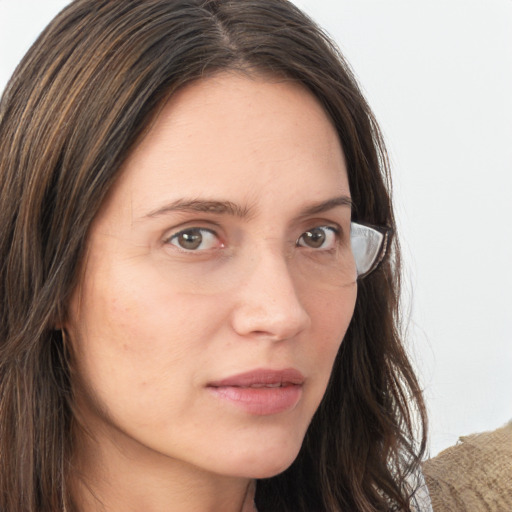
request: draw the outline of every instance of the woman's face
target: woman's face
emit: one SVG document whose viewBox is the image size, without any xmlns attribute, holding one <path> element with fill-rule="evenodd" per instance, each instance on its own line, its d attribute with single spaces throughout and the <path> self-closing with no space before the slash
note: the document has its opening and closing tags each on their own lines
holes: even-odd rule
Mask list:
<svg viewBox="0 0 512 512">
<path fill-rule="evenodd" d="M 356 295 L 355 267 L 350 249 L 350 194 L 343 153 L 333 126 L 316 99 L 300 85 L 223 73 L 188 86 L 173 96 L 126 162 L 122 174 L 91 228 L 83 279 L 73 296 L 66 328 L 74 346 L 79 394 L 77 405 L 83 422 L 100 444 L 108 438 L 127 452 L 152 454 L 175 464 L 225 475 L 266 478 L 284 470 L 296 457 L 309 424 L 325 392 L 336 354 L 352 316 Z"/>
</svg>

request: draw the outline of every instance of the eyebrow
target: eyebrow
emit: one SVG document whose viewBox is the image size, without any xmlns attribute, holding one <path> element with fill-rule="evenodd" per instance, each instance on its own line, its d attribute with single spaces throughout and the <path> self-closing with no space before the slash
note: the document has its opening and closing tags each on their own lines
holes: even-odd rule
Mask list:
<svg viewBox="0 0 512 512">
<path fill-rule="evenodd" d="M 301 212 L 302 216 L 312 215 L 322 213 L 330 210 L 339 206 L 344 206 L 348 207 L 352 209 L 354 205 L 350 197 L 345 195 L 336 197 L 311 205 Z"/>
<path fill-rule="evenodd" d="M 203 200 L 193 199 L 189 200 L 185 199 L 179 199 L 150 212 L 144 216 L 152 218 L 175 212 L 197 212 L 221 214 L 229 215 L 242 218 L 246 218 L 250 214 L 250 209 L 229 201 Z"/>
<path fill-rule="evenodd" d="M 241 218 L 248 218 L 252 210 L 250 207 L 241 205 L 230 201 L 207 200 L 191 199 L 179 199 L 170 203 L 148 213 L 142 218 L 152 218 L 175 212 L 194 212 L 211 213 L 224 215 L 228 215 Z M 342 195 L 320 202 L 311 204 L 301 211 L 299 216 L 305 216 L 318 214 L 340 206 L 353 207 L 353 202 L 349 196 Z"/>
</svg>

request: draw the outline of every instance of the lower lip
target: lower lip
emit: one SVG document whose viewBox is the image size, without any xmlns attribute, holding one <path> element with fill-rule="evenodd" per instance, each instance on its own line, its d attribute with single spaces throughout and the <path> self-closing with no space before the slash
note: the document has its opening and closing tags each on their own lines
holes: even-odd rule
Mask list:
<svg viewBox="0 0 512 512">
<path fill-rule="evenodd" d="M 252 387 L 239 387 L 231 386 L 211 387 L 207 388 L 215 395 L 221 399 L 227 401 L 248 413 L 256 415 L 269 415 L 281 413 L 293 409 L 299 401 L 302 395 L 302 385 L 287 385 L 287 386 L 271 388 L 267 387 L 256 388 Z"/>
</svg>

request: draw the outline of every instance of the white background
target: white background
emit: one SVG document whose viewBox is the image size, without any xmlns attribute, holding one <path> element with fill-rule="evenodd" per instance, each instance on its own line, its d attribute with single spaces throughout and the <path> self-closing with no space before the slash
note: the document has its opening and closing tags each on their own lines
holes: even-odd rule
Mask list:
<svg viewBox="0 0 512 512">
<path fill-rule="evenodd" d="M 459 435 L 497 428 L 512 418 L 512 19 L 512 0 L 296 0 L 337 42 L 351 64 L 382 127 L 392 159 L 396 207 L 406 268 L 404 314 L 409 317 L 408 343 L 425 391 L 431 419 L 431 455 L 456 442 Z M 67 1 L 59 0 L 0 0 L 0 90 L 35 37 Z"/>
</svg>

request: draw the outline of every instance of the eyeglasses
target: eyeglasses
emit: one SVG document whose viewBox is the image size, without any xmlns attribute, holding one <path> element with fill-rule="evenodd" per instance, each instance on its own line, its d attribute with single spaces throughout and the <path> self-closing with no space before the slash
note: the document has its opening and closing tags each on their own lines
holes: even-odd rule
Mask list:
<svg viewBox="0 0 512 512">
<path fill-rule="evenodd" d="M 351 222 L 351 246 L 356 266 L 358 279 L 362 279 L 376 269 L 385 257 L 388 251 L 392 233 L 392 228 L 372 226 L 355 222 Z"/>
<path fill-rule="evenodd" d="M 373 226 L 357 222 L 350 222 L 350 236 L 346 237 L 341 234 L 337 243 L 332 243 L 332 247 L 315 250 L 314 246 L 296 243 L 288 245 L 285 261 L 288 268 L 288 273 L 297 288 L 302 290 L 335 289 L 349 288 L 375 270 L 386 256 L 392 232 L 389 228 Z M 187 294 L 208 295 L 227 293 L 243 288 L 254 273 L 258 273 L 258 279 L 262 286 L 266 286 L 280 276 L 268 274 L 268 270 L 285 272 L 274 264 L 268 267 L 268 258 L 264 267 L 260 267 L 261 254 L 248 244 L 220 251 L 170 251 L 170 258 L 163 258 L 157 266 L 173 288 Z M 321 232 L 334 236 L 328 226 L 319 226 Z M 313 236 L 317 233 L 306 232 Z"/>
</svg>

